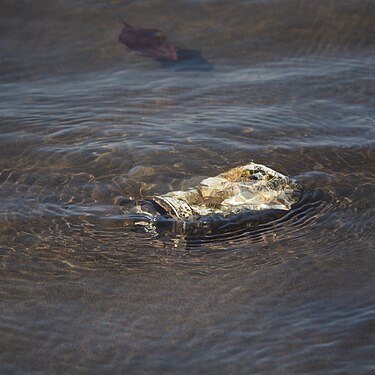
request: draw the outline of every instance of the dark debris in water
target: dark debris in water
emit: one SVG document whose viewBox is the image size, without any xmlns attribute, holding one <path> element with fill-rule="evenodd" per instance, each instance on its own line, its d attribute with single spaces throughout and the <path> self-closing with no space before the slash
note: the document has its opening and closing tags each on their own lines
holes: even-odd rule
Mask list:
<svg viewBox="0 0 375 375">
<path fill-rule="evenodd" d="M 137 27 L 132 26 L 125 22 L 124 23 L 124 27 L 119 36 L 119 41 L 125 45 L 129 50 L 141 56 L 147 57 L 151 57 L 161 62 L 163 68 L 179 70 L 209 71 L 213 69 L 213 64 L 209 63 L 208 60 L 203 57 L 200 51 L 192 49 L 177 48 L 169 42 L 168 43 L 167 37 L 161 30 L 149 28 Z"/>
</svg>

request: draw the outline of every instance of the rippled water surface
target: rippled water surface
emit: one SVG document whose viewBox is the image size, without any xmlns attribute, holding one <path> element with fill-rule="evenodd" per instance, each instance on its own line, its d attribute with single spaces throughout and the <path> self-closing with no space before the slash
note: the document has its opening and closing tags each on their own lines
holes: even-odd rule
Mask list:
<svg viewBox="0 0 375 375">
<path fill-rule="evenodd" d="M 155 374 L 371 374 L 375 372 L 375 301 L 374 294 L 375 204 L 375 1 L 238 0 L 56 1 L 2 0 L 0 6 L 0 348 L 0 372 L 6 374 Z M 253 160 L 297 179 L 305 188 L 301 201 L 286 215 L 248 225 L 233 225 L 224 233 L 188 233 L 172 223 L 155 231 L 125 223 L 121 202 L 192 187 L 202 180 Z M 173 44 L 189 57 L 173 65 L 130 54 L 117 40 L 124 18 L 131 24 L 162 29 Z"/>
</svg>

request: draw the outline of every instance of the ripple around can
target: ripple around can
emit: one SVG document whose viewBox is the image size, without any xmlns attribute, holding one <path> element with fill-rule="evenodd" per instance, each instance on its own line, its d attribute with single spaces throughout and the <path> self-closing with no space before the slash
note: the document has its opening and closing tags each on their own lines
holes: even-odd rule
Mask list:
<svg viewBox="0 0 375 375">
<path fill-rule="evenodd" d="M 3 232 L 15 237 L 18 244 L 19 254 L 32 257 L 39 254 L 48 261 L 69 265 L 74 268 L 115 267 L 119 270 L 137 268 L 141 270 L 153 265 L 174 264 L 189 269 L 194 268 L 197 261 L 201 264 L 201 272 L 207 268 L 231 268 L 238 267 L 238 262 L 223 264 L 226 258 L 235 254 L 242 262 L 247 253 L 250 257 L 259 250 L 273 247 L 283 249 L 286 243 L 309 237 L 314 230 L 325 221 L 327 216 L 335 207 L 335 201 L 330 195 L 319 189 L 304 192 L 300 200 L 290 211 L 274 210 L 249 214 L 238 215 L 225 219 L 192 222 L 167 219 L 149 226 L 129 224 L 122 212 L 114 203 L 119 192 L 117 185 L 94 183 L 90 188 L 90 175 L 70 176 L 52 175 L 48 178 L 32 178 L 18 174 L 3 171 L 1 175 L 3 192 L 17 180 L 18 190 L 17 194 L 22 194 L 25 200 L 23 208 L 17 198 L 17 209 L 12 213 L 12 203 L 8 201 L 8 206 L 3 208 Z M 17 229 L 24 227 L 25 223 L 32 223 L 26 231 Z M 202 262 L 208 262 L 205 267 Z M 47 256 L 46 249 L 50 249 Z"/>
</svg>

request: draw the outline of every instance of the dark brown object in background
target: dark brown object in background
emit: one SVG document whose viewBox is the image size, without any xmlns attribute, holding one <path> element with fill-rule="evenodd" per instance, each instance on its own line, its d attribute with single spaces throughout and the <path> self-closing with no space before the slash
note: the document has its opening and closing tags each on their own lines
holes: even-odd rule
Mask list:
<svg viewBox="0 0 375 375">
<path fill-rule="evenodd" d="M 174 62 L 178 60 L 177 51 L 175 47 L 167 41 L 165 34 L 161 31 L 156 29 L 147 29 L 140 27 L 134 27 L 124 22 L 124 27 L 119 37 L 119 41 L 131 50 L 142 56 L 153 57 L 159 60 L 173 61 Z"/>
</svg>

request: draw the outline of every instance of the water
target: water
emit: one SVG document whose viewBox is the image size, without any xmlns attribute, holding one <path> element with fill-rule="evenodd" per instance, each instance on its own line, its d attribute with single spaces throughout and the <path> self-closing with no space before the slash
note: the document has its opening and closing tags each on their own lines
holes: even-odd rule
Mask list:
<svg viewBox="0 0 375 375">
<path fill-rule="evenodd" d="M 6 374 L 200 373 L 215 374 L 374 374 L 375 326 L 374 272 L 375 82 L 375 3 L 371 1 L 265 1 L 71 1 L 2 1 L 0 5 L 0 230 L 1 277 L 0 300 L 0 372 Z M 147 197 L 193 186 L 204 179 L 253 160 L 295 178 L 304 185 L 304 198 L 289 214 L 249 228 L 233 228 L 227 233 L 191 238 L 171 227 L 157 234 L 124 225 L 118 202 L 125 198 Z M 129 54 L 117 40 L 123 18 L 130 23 L 163 29 L 172 43 L 196 57 L 173 66 Z"/>
</svg>

